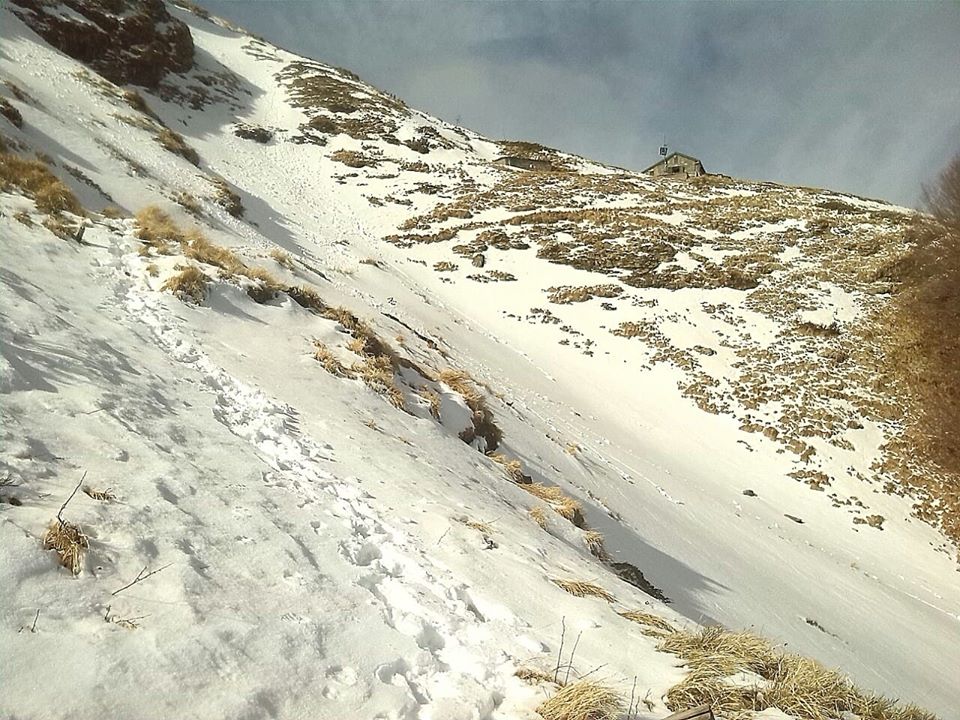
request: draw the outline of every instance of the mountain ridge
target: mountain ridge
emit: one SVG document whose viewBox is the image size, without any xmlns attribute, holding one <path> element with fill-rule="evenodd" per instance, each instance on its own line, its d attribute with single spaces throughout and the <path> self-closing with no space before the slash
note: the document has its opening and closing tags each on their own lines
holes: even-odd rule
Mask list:
<svg viewBox="0 0 960 720">
<path fill-rule="evenodd" d="M 307 707 L 326 712 L 457 718 L 460 704 L 478 716 L 521 717 L 538 706 L 537 691 L 509 678 L 531 656 L 549 677 L 564 619 L 583 632 L 582 673 L 610 660 L 607 647 L 638 654 L 642 663 L 619 658 L 604 679 L 626 699 L 635 674 L 651 702 L 638 715 L 661 716 L 684 671 L 599 600 L 566 595 L 556 580 L 590 581 L 628 607 L 643 607 L 670 623 L 754 624 L 846 668 L 876 689 L 948 703 L 951 625 L 952 545 L 928 527 L 910 522 L 910 503 L 878 492 L 861 501 L 884 437 L 883 417 L 842 430 L 850 448 L 828 442 L 831 427 L 863 416 L 843 388 L 821 408 L 826 435 L 788 434 L 761 413 L 807 381 L 825 395 L 838 374 L 776 367 L 791 353 L 849 355 L 856 338 L 844 334 L 887 280 L 870 278 L 892 260 L 909 211 L 840 194 L 718 178 L 692 184 L 655 181 L 537 146 L 523 147 L 569 170 L 541 176 L 490 165 L 506 146 L 410 109 L 339 71 L 307 61 L 209 19 L 170 9 L 192 32 L 198 58 L 188 76 L 167 75 L 154 93 L 106 84 L 32 39 L 5 7 L 3 72 L 23 126 L 2 128 L 7 149 L 48 154 L 51 169 L 87 209 L 86 247 L 55 240 L 42 223 L 71 238 L 79 219 L 66 212 L 44 217 L 24 195 L 6 193 L 3 219 L 14 276 L 5 281 L 6 386 L 12 408 L 4 467 L 23 505 L 5 507 L 4 534 L 26 561 L 4 567 L 7 604 L 21 615 L 41 604 L 40 634 L 4 630 L 4 645 L 22 659 L 13 676 L 22 689 L 44 655 L 25 642 L 61 640 L 82 657 L 97 658 L 128 687 L 126 658 L 161 660 L 163 688 L 188 679 L 169 665 L 185 648 L 171 641 L 170 630 L 186 626 L 204 649 L 190 654 L 202 668 L 218 663 L 242 685 L 241 697 L 203 705 L 206 716 L 294 714 Z M 87 609 L 78 613 L 37 538 L 87 462 L 122 504 L 80 498 L 71 503 L 92 540 L 76 589 Z M 101 588 L 172 561 L 152 582 L 169 609 L 138 592 L 120 606 Z M 722 387 L 739 361 L 763 389 L 772 376 L 792 381 L 761 398 Z M 628 563 L 681 612 L 618 580 L 603 562 Z M 15 697 L 10 711 L 37 717 L 62 696 L 35 690 Z M 110 693 L 71 701 L 79 712 L 143 709 Z M 236 658 L 278 659 L 274 638 L 295 655 L 262 680 Z M 258 609 L 244 608 L 231 594 L 252 591 L 245 554 L 254 552 Z M 908 625 L 870 638 L 864 610 Z M 291 679 L 319 662 L 315 693 L 297 689 Z M 916 669 L 901 671 L 895 658 L 935 647 Z M 199 304 L 173 298 L 190 270 Z M 492 457 L 481 429 L 492 421 L 503 434 Z M 79 629 L 106 637 L 103 652 L 79 642 Z M 52 433 L 37 418 L 45 407 L 67 429 Z M 138 516 L 157 532 L 153 541 L 132 537 Z M 145 634 L 162 648 L 154 657 L 132 647 Z M 790 415 L 802 426 L 812 401 L 799 397 Z M 117 335 L 84 308 L 88 305 L 115 319 Z M 824 598 L 801 595 L 815 572 Z M 268 553 L 249 550 L 246 522 Z M 52 268 L 31 261 L 30 247 L 54 262 Z M 146 205 L 161 205 L 164 213 L 131 217 Z M 323 605 L 359 616 L 344 624 Z M 207 431 L 229 450 L 221 454 L 203 439 Z M 905 545 L 923 561 L 890 556 Z M 140 468 L 150 482 L 127 477 L 125 467 Z M 861 598 L 861 608 L 842 606 L 850 592 Z M 122 619 L 141 626 L 125 640 Z M 196 692 L 216 684 L 201 672 Z"/>
</svg>

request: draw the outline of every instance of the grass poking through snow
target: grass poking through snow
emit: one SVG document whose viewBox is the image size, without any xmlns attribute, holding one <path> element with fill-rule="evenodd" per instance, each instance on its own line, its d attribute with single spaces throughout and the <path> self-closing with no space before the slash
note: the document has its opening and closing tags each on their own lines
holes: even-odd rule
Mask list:
<svg viewBox="0 0 960 720">
<path fill-rule="evenodd" d="M 612 603 L 615 599 L 613 595 L 603 588 L 595 583 L 588 581 L 583 581 L 567 579 L 551 579 L 555 584 L 568 593 L 578 597 L 598 597 Z"/>
<path fill-rule="evenodd" d="M 59 563 L 74 575 L 78 575 L 81 571 L 84 554 L 89 547 L 88 539 L 79 526 L 66 521 L 54 520 L 49 525 L 43 539 L 43 548 L 54 550 L 58 556 Z"/>
<path fill-rule="evenodd" d="M 624 709 L 624 704 L 620 695 L 610 688 L 598 682 L 587 680 L 581 680 L 562 687 L 538 707 L 536 712 L 545 720 L 616 720 Z"/>
</svg>

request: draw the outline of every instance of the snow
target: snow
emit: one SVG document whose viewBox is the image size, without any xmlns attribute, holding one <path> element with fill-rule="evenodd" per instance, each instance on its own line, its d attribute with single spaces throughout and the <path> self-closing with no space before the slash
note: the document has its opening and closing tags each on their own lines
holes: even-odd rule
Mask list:
<svg viewBox="0 0 960 720">
<path fill-rule="evenodd" d="M 400 173 L 397 179 L 340 184 L 335 175 L 353 171 L 328 158 L 333 149 L 362 147 L 343 135 L 324 148 L 287 142 L 282 131 L 265 147 L 233 135 L 235 121 L 293 132 L 306 119 L 274 77 L 279 65 L 243 51 L 250 38 L 182 13 L 206 59 L 222 64 L 256 90 L 239 111 L 215 103 L 200 113 L 147 95 L 149 105 L 202 155 L 202 170 L 164 151 L 149 135 L 110 116 L 130 109 L 74 77 L 79 65 L 48 48 L 4 7 L 0 72 L 36 97 L 36 106 L 20 103 L 25 129 L 5 133 L 80 168 L 112 197 L 111 203 L 65 175 L 88 207 L 159 205 L 287 281 L 314 286 L 328 304 L 347 306 L 420 364 L 464 368 L 493 391 L 484 395 L 504 432 L 503 453 L 520 459 L 533 480 L 557 486 L 582 503 L 588 526 L 603 533 L 613 560 L 633 563 L 672 600 L 668 606 L 622 581 L 590 555 L 579 529 L 552 513 L 545 533 L 526 514 L 541 503 L 506 478 L 499 466 L 456 437 L 470 417 L 462 398 L 445 386 L 439 421 L 397 410 L 361 382 L 329 375 L 313 358 L 314 339 L 348 357 L 337 325 L 282 296 L 262 305 L 215 272 L 206 302 L 196 307 L 160 290 L 181 256 L 143 258 L 130 220 L 93 221 L 81 246 L 57 239 L 38 223 L 28 228 L 13 216 L 33 206 L 18 195 L 0 195 L 2 444 L 0 464 L 24 505 L 0 504 L 0 604 L 0 716 L 174 717 L 532 718 L 544 692 L 513 677 L 521 665 L 553 670 L 561 638 L 581 637 L 573 666 L 629 694 L 632 685 L 654 702 L 639 718 L 666 716 L 663 695 L 686 671 L 615 611 L 642 608 L 685 626 L 713 623 L 749 628 L 849 673 L 864 686 L 948 713 L 960 698 L 960 574 L 935 530 L 910 517 L 910 500 L 879 493 L 845 471 L 870 465 L 884 436 L 876 423 L 851 432 L 856 451 L 831 460 L 847 494 L 861 494 L 887 520 L 882 532 L 851 525 L 845 511 L 786 475 L 798 465 L 771 440 L 742 432 L 733 418 L 705 413 L 678 392 L 679 368 L 648 364 L 649 347 L 608 332 L 620 322 L 652 319 L 674 346 L 716 348 L 703 367 L 728 374 L 738 356 L 717 342 L 732 328 L 701 310 L 703 302 L 731 304 L 754 343 L 771 342 L 782 326 L 744 307 L 742 290 L 627 289 L 620 298 L 549 307 L 559 324 L 526 320 L 552 286 L 611 283 L 611 277 L 546 262 L 530 251 L 487 251 L 487 266 L 435 274 L 431 265 L 450 256 L 442 244 L 399 248 L 379 240 L 402 220 L 442 201 L 426 194 L 412 207 L 370 205 L 364 193 L 387 194 L 426 180 L 457 190 L 449 174 Z M 78 492 L 63 515 L 84 528 L 91 545 L 82 574 L 72 579 L 41 546 L 42 532 L 85 472 L 85 483 L 117 495 L 105 503 Z M 486 187 L 495 181 L 496 144 L 414 112 L 397 136 L 427 123 L 463 145 L 429 154 L 430 164 L 460 169 Z M 856 319 L 857 300 L 826 284 L 819 308 L 801 319 L 826 324 Z M 232 218 L 209 199 L 207 171 L 221 175 L 241 192 L 247 219 Z M 552 579 L 591 579 L 615 594 L 616 603 L 567 595 Z M 200 197 L 206 219 L 196 220 L 170 202 L 181 189 Z M 730 236 L 740 240 L 789 230 L 788 223 L 767 223 Z M 492 270 L 511 272 L 518 281 L 480 284 L 466 277 Z M 263 256 L 277 246 L 295 255 L 289 271 Z M 418 159 L 405 148 L 376 143 L 387 159 Z M 718 261 L 725 251 L 709 248 L 714 230 L 692 251 Z M 103 143 L 114 145 L 148 172 L 139 177 Z M 143 568 L 160 572 L 119 593 Z M 486 220 L 509 217 L 494 207 L 476 215 Z M 417 335 L 432 338 L 449 356 L 442 357 Z M 489 535 L 467 525 L 463 519 L 489 524 Z M 690 224 L 679 211 L 663 221 Z M 270 48 L 285 64 L 297 56 Z M 584 162 L 584 172 L 610 171 Z"/>
</svg>

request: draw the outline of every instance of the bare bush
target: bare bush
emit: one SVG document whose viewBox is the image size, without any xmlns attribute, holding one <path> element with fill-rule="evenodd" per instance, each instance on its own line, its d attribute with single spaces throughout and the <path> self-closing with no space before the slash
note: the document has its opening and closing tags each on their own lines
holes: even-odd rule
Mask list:
<svg viewBox="0 0 960 720">
<path fill-rule="evenodd" d="M 912 402 L 908 412 L 909 426 L 905 434 L 904 453 L 908 455 L 919 452 L 955 478 L 953 482 L 930 484 L 925 489 L 934 495 L 927 504 L 930 515 L 937 518 L 945 532 L 954 539 L 960 539 L 960 494 L 957 490 L 956 476 L 960 474 L 960 155 L 956 155 L 935 184 L 925 188 L 924 196 L 930 216 L 919 220 L 908 230 L 907 239 L 913 242 L 912 250 L 899 264 L 893 274 L 903 283 L 894 299 L 892 316 L 882 319 L 888 329 L 887 368 L 896 384 L 906 387 Z"/>
</svg>

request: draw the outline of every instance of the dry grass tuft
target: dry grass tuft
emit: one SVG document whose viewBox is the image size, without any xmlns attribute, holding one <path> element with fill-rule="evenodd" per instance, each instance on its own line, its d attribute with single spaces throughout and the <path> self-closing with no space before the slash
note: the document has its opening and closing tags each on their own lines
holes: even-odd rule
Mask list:
<svg viewBox="0 0 960 720">
<path fill-rule="evenodd" d="M 198 304 L 202 303 L 205 297 L 208 280 L 207 276 L 196 266 L 188 266 L 175 275 L 170 277 L 162 286 L 161 290 L 167 290 L 184 300 L 190 300 Z"/>
<path fill-rule="evenodd" d="M 353 365 L 351 369 L 361 380 L 374 390 L 385 397 L 393 405 L 399 409 L 403 409 L 405 405 L 404 395 L 396 384 L 393 369 L 390 358 L 380 355 L 366 357 L 360 362 Z"/>
<path fill-rule="evenodd" d="M 492 525 L 488 523 L 480 521 L 476 521 L 464 516 L 456 518 L 458 522 L 463 524 L 468 527 L 484 534 L 489 535 L 493 533 Z"/>
<path fill-rule="evenodd" d="M 203 209 L 196 197 L 192 194 L 186 191 L 182 191 L 177 193 L 174 199 L 181 207 L 185 208 L 188 212 L 196 217 L 200 217 L 203 213 Z"/>
<path fill-rule="evenodd" d="M 676 632 L 676 628 L 666 620 L 654 614 L 641 611 L 624 611 L 617 613 L 622 617 L 645 626 L 644 634 L 657 636 L 661 636 L 665 633 L 671 633 Z"/>
<path fill-rule="evenodd" d="M 8 101 L 4 98 L 0 97 L 0 115 L 6 117 L 16 128 L 22 128 L 23 122 L 21 112 Z"/>
<path fill-rule="evenodd" d="M 134 90 L 127 90 L 123 92 L 123 99 L 131 108 L 149 117 L 158 123 L 161 122 L 158 116 L 154 113 L 140 93 Z"/>
<path fill-rule="evenodd" d="M 548 298 L 550 302 L 558 304 L 569 304 L 589 301 L 595 297 L 610 298 L 619 297 L 623 291 L 620 286 L 611 284 L 584 286 L 568 286 L 552 287 L 548 289 L 549 294 Z"/>
<path fill-rule="evenodd" d="M 484 443 L 483 451 L 489 453 L 496 450 L 502 440 L 503 434 L 487 404 L 485 399 L 470 374 L 463 370 L 450 368 L 439 371 L 438 379 L 455 392 L 461 395 L 468 407 L 472 412 L 472 427 L 464 431 L 460 436 L 464 442 L 471 443 L 477 438 L 483 439 Z"/>
<path fill-rule="evenodd" d="M 354 374 L 339 361 L 329 348 L 319 340 L 314 340 L 315 352 L 315 358 L 324 368 L 328 372 L 338 377 L 353 378 Z"/>
<path fill-rule="evenodd" d="M 302 307 L 319 312 L 325 311 L 328 307 L 317 291 L 308 286 L 288 286 L 285 291 L 289 297 Z"/>
<path fill-rule="evenodd" d="M 578 527 L 583 527 L 584 523 L 580 504 L 575 500 L 567 495 L 559 488 L 555 486 L 547 486 L 540 483 L 527 483 L 519 486 L 525 491 L 545 501 L 560 515 Z"/>
<path fill-rule="evenodd" d="M 230 275 L 241 274 L 246 267 L 237 254 L 228 249 L 210 242 L 207 238 L 197 231 L 188 231 L 183 237 L 189 242 L 183 250 L 186 257 L 221 268 Z"/>
<path fill-rule="evenodd" d="M 584 541 L 592 555 L 601 561 L 605 561 L 609 559 L 609 555 L 606 551 L 604 544 L 604 537 L 600 532 L 593 530 L 588 530 L 583 533 L 583 537 Z"/>
<path fill-rule="evenodd" d="M 199 156 L 195 149 L 189 146 L 181 135 L 165 127 L 158 130 L 155 136 L 156 140 L 167 150 L 184 158 L 194 165 L 199 167 L 200 161 Z"/>
<path fill-rule="evenodd" d="M 602 598 L 608 602 L 613 602 L 615 599 L 613 595 L 600 586 L 592 582 L 566 579 L 552 579 L 553 582 L 568 593 L 578 597 L 585 597 L 589 596 Z"/>
<path fill-rule="evenodd" d="M 77 230 L 77 226 L 60 214 L 50 214 L 42 221 L 42 225 L 56 236 L 64 240 L 71 240 L 74 236 Z"/>
<path fill-rule="evenodd" d="M 844 676 L 810 659 L 776 650 L 764 639 L 747 632 L 731 632 L 719 627 L 708 627 L 696 632 L 675 630 L 664 636 L 658 647 L 681 657 L 690 671 L 687 677 L 668 691 L 665 704 L 673 711 L 708 702 L 722 715 L 749 711 L 761 711 L 774 706 L 789 715 L 806 720 L 832 720 L 852 713 L 864 720 L 936 720 L 935 716 L 913 705 L 899 706 L 893 701 L 863 692 Z M 743 672 L 756 674 L 763 680 L 753 685 L 730 682 L 729 678 Z"/>
<path fill-rule="evenodd" d="M 156 205 L 149 205 L 138 211 L 135 216 L 137 227 L 136 236 L 145 243 L 156 248 L 162 253 L 170 243 L 182 244 L 185 240 L 184 233 L 168 214 Z"/>
<path fill-rule="evenodd" d="M 504 471 L 512 481 L 519 483 L 524 482 L 524 475 L 522 465 L 520 461 L 516 459 L 510 459 L 500 453 L 487 452 L 487 457 L 502 467 Z"/>
<path fill-rule="evenodd" d="M 514 675 L 520 679 L 531 684 L 554 683 L 554 676 L 550 673 L 539 669 L 526 666 L 522 666 L 515 671 Z"/>
<path fill-rule="evenodd" d="M 54 520 L 48 527 L 43 540 L 43 549 L 53 549 L 58 555 L 60 564 L 67 569 L 75 576 L 81 572 L 84 553 L 90 546 L 87 538 L 79 526 L 65 521 Z"/>
<path fill-rule="evenodd" d="M 427 386 L 423 384 L 418 391 L 418 395 L 428 402 L 431 415 L 438 420 L 440 419 L 441 397 L 438 393 Z"/>
<path fill-rule="evenodd" d="M 234 190 L 230 186 L 223 178 L 216 177 L 208 179 L 214 186 L 216 195 L 215 200 L 219 206 L 226 210 L 230 215 L 238 219 L 243 217 L 245 210 L 240 195 Z"/>
<path fill-rule="evenodd" d="M 89 486 L 83 486 L 83 492 L 94 500 L 110 502 L 116 500 L 116 496 L 110 488 L 103 490 L 96 490 Z"/>
<path fill-rule="evenodd" d="M 11 153 L 0 151 L 0 191 L 8 191 L 15 188 L 34 199 L 38 210 L 43 213 L 54 214 L 69 212 L 76 215 L 83 215 L 82 206 L 67 186 L 40 160 L 25 159 Z"/>
<path fill-rule="evenodd" d="M 622 699 L 618 693 L 603 684 L 587 680 L 580 680 L 563 687 L 536 709 L 537 713 L 545 720 L 616 720 L 624 709 Z"/>
<path fill-rule="evenodd" d="M 293 256 L 288 252 L 279 248 L 273 248 L 269 254 L 278 264 L 287 269 L 293 269 L 294 265 Z"/>
<path fill-rule="evenodd" d="M 378 159 L 363 154 L 359 152 L 342 149 L 331 154 L 331 159 L 352 168 L 376 167 L 380 164 Z"/>
<path fill-rule="evenodd" d="M 541 506 L 535 506 L 528 511 L 529 516 L 543 529 L 547 530 L 547 518 L 546 514 Z"/>
</svg>

